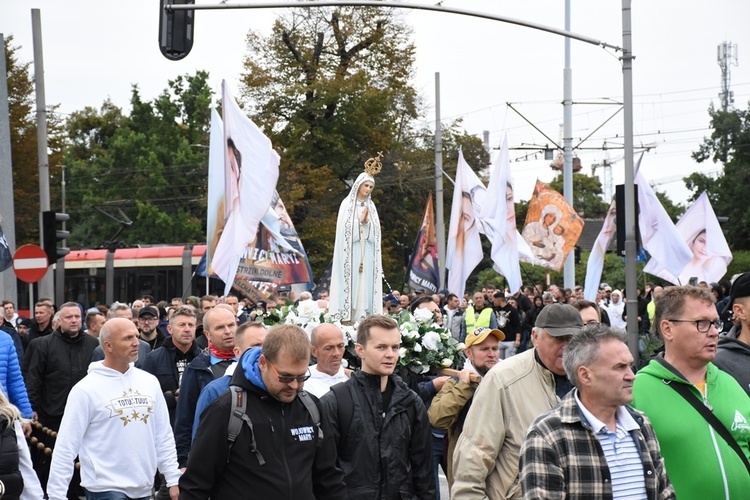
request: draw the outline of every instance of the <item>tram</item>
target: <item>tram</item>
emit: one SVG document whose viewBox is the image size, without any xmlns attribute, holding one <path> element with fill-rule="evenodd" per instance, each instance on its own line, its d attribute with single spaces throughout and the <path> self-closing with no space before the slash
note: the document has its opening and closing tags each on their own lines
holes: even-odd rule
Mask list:
<svg viewBox="0 0 750 500">
<path fill-rule="evenodd" d="M 210 279 L 207 290 L 206 277 L 197 275 L 196 271 L 206 249 L 204 244 L 167 246 L 142 246 L 134 248 L 119 248 L 111 252 L 106 249 L 92 249 L 72 250 L 65 258 L 64 301 L 76 301 L 87 308 L 100 304 L 110 304 L 115 301 L 130 302 L 146 294 L 151 295 L 157 300 L 169 300 L 174 297 L 201 296 L 207 293 L 223 293 L 222 280 Z M 19 281 L 18 286 L 19 309 L 29 309 L 28 298 L 28 285 Z"/>
</svg>

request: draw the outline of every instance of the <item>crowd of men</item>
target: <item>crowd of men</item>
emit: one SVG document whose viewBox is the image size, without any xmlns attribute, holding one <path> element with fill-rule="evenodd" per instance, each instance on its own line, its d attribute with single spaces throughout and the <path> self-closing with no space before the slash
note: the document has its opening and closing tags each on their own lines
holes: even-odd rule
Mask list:
<svg viewBox="0 0 750 500">
<path fill-rule="evenodd" d="M 4 300 L 0 342 L 0 386 L 25 419 L 36 420 L 55 434 L 53 455 L 35 454 L 35 470 L 49 498 L 128 499 L 239 499 L 243 498 L 358 499 L 440 498 L 438 469 L 445 470 L 452 499 L 643 498 L 744 498 L 750 487 L 750 272 L 737 277 L 727 290 L 692 286 L 663 288 L 649 285 L 638 296 L 638 329 L 658 337 L 664 346 L 637 374 L 624 330 L 624 295 L 603 282 L 596 303 L 583 299 L 583 289 L 527 287 L 513 295 L 489 286 L 460 298 L 451 293 L 390 293 L 383 298 L 388 314 L 368 316 L 357 325 L 355 349 L 361 366 L 352 372 L 343 365 L 347 339 L 337 325 L 325 322 L 309 332 L 288 323 L 267 328 L 262 320 L 275 303 L 249 305 L 234 295 L 157 302 L 151 297 L 84 310 L 78 303 L 36 302 L 31 320 L 18 316 L 13 301 Z M 464 346 L 465 366 L 454 374 L 425 374 L 406 381 L 396 375 L 401 341 L 399 321 L 423 308 Z M 307 292 L 299 300 L 314 300 Z"/>
</svg>

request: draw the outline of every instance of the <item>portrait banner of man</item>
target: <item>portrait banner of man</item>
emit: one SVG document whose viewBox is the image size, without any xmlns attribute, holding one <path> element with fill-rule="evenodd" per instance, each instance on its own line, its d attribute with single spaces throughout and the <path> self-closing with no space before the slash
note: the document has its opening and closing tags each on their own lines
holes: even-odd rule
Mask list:
<svg viewBox="0 0 750 500">
<path fill-rule="evenodd" d="M 407 270 L 407 281 L 411 289 L 428 289 L 432 294 L 438 291 L 440 279 L 437 249 L 437 242 L 432 193 L 430 193 L 425 210 L 422 222 L 409 263 Z"/>
<path fill-rule="evenodd" d="M 530 201 L 522 236 L 529 246 L 534 256 L 532 264 L 558 271 L 562 269 L 567 254 L 574 248 L 581 234 L 584 224 L 582 219 L 569 204 L 561 194 L 553 190 L 546 184 L 537 180 L 532 197 Z"/>
<path fill-rule="evenodd" d="M 278 192 L 274 192 L 271 204 L 258 229 L 255 240 L 247 247 L 239 263 L 236 279 L 251 281 L 269 282 L 281 285 L 312 282 L 312 272 L 305 250 L 282 200 Z"/>
<path fill-rule="evenodd" d="M 211 270 L 225 282 L 225 295 L 231 289 L 240 260 L 248 244 L 252 242 L 272 200 L 279 174 L 279 156 L 273 148 L 271 142 L 254 122 L 247 117 L 237 104 L 228 87 L 226 81 L 222 81 L 223 124 L 224 180 L 223 218 L 217 218 L 215 232 L 220 234 L 215 247 L 210 250 Z"/>
<path fill-rule="evenodd" d="M 256 235 L 250 244 L 241 253 L 234 278 L 234 286 L 241 290 L 257 287 L 247 282 L 269 282 L 280 285 L 312 282 L 312 272 L 305 250 L 283 202 L 278 192 L 274 190 L 270 203 L 257 228 Z M 223 123 L 217 112 L 212 109 L 211 138 L 209 156 L 208 206 L 207 227 L 207 247 L 208 275 L 216 276 L 211 262 L 227 220 L 225 213 L 225 200 L 233 196 L 234 189 L 225 189 L 227 182 L 232 182 L 232 177 L 227 175 L 227 171 L 232 172 L 234 167 L 226 170 L 224 162 Z M 235 152 L 233 142 L 227 142 L 230 158 L 241 158 L 241 153 Z M 247 294 L 254 301 L 258 293 Z M 241 287 L 237 283 L 245 283 Z M 229 161 L 233 166 L 236 162 Z"/>
</svg>

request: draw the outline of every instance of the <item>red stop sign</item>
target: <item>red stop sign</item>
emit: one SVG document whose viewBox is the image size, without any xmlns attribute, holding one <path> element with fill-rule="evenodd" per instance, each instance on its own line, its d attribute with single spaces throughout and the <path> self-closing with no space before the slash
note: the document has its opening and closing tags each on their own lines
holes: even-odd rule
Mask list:
<svg viewBox="0 0 750 500">
<path fill-rule="evenodd" d="M 13 256 L 13 267 L 17 277 L 21 280 L 27 283 L 35 283 L 42 279 L 46 273 L 49 264 L 47 256 L 44 250 L 40 246 L 29 244 L 19 247 Z"/>
</svg>

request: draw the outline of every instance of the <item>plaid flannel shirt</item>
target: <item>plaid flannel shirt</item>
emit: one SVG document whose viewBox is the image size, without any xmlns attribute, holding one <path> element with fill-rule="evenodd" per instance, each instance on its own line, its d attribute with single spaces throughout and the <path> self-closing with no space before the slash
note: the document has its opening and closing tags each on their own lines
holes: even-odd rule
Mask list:
<svg viewBox="0 0 750 500">
<path fill-rule="evenodd" d="M 530 428 L 521 450 L 520 463 L 520 478 L 524 499 L 598 499 L 607 500 L 613 498 L 611 477 L 607 462 L 596 434 L 581 413 L 574 396 L 575 391 L 571 391 L 555 408 L 539 417 Z M 668 478 L 657 439 L 650 422 L 642 413 L 626 407 L 641 429 L 630 433 L 642 459 L 647 497 L 651 500 L 675 498 L 674 490 Z"/>
</svg>

